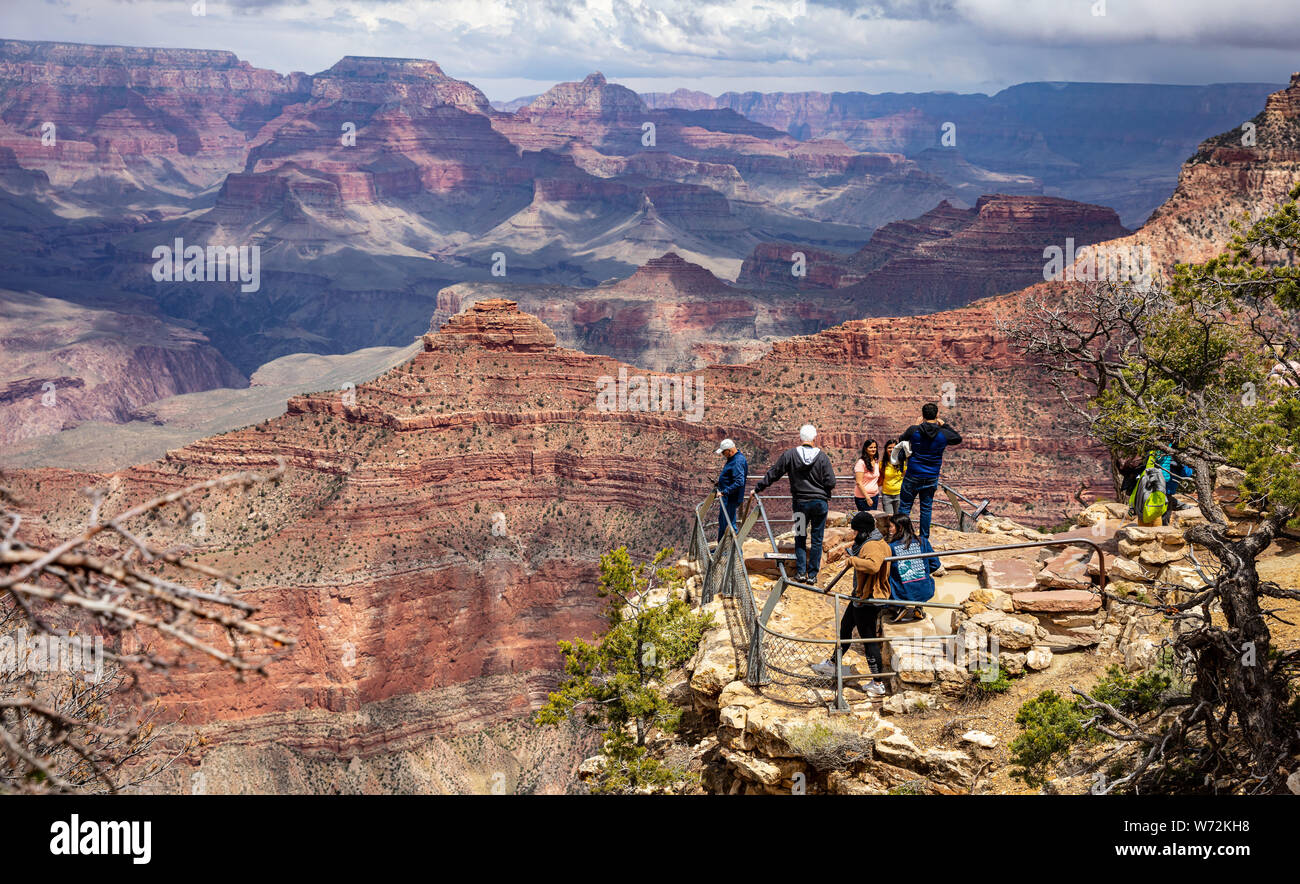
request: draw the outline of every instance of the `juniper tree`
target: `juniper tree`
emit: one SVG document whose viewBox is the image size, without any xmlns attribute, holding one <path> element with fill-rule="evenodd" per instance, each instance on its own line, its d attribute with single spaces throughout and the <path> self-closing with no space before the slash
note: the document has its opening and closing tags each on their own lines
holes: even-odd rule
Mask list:
<svg viewBox="0 0 1300 884">
<path fill-rule="evenodd" d="M 1294 261 L 1300 246 L 1299 184 L 1285 203 L 1235 235 L 1222 254 L 1202 264 L 1178 265 L 1169 281 L 1146 289 L 1118 282 L 1072 288 L 1057 306 L 1031 302 L 1028 315 L 1003 327 L 1015 342 L 1046 369 L 1089 432 L 1117 457 L 1155 449 L 1193 467 L 1196 497 L 1207 522 L 1187 529 L 1186 540 L 1210 554 L 1200 568 L 1201 587 L 1155 586 L 1156 599 L 1146 602 L 1107 593 L 1115 602 L 1161 612 L 1176 622 L 1173 651 L 1187 677 L 1184 690 L 1173 690 L 1144 716 L 1129 715 L 1101 698 L 1075 691 L 1091 727 L 1141 749 L 1131 769 L 1102 789 L 1139 788 L 1163 781 L 1175 770 L 1259 792 L 1278 788 L 1281 760 L 1300 749 L 1293 696 L 1300 651 L 1275 648 L 1268 623 L 1279 618 L 1265 604 L 1267 599 L 1300 600 L 1300 591 L 1260 579 L 1255 562 L 1277 537 L 1294 540 L 1300 505 L 1300 270 Z M 1226 467 L 1243 470 L 1246 502 L 1258 515 L 1247 536 L 1233 530 L 1214 493 L 1217 470 Z M 1087 380 L 1090 394 L 1080 395 L 1067 378 Z"/>
<path fill-rule="evenodd" d="M 558 725 L 575 717 L 604 736 L 600 752 L 605 764 L 592 786 L 594 791 L 623 792 L 669 784 L 678 774 L 649 755 L 645 743 L 652 729 L 671 734 L 678 727 L 682 710 L 666 698 L 660 689 L 666 676 L 694 655 L 705 629 L 711 624 L 709 616 L 696 613 L 676 593 L 683 581 L 675 567 L 663 565 L 673 556 L 673 549 L 663 549 L 648 562 L 634 563 L 625 546 L 601 556 L 598 594 L 608 600 L 608 630 L 593 644 L 579 639 L 558 642 L 564 657 L 564 679 L 535 717 L 541 725 Z"/>
</svg>

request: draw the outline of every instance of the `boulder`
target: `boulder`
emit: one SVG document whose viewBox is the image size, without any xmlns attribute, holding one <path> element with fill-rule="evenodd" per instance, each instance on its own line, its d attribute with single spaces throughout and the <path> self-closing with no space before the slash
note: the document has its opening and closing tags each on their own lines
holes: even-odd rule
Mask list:
<svg viewBox="0 0 1300 884">
<path fill-rule="evenodd" d="M 738 775 L 748 780 L 767 786 L 776 786 L 793 777 L 795 773 L 804 770 L 804 763 L 796 759 L 775 759 L 761 758 L 747 753 L 723 749 L 723 756 Z"/>
<path fill-rule="evenodd" d="M 1146 634 L 1132 639 L 1124 645 L 1124 666 L 1128 671 L 1133 672 L 1147 669 L 1154 665 L 1158 658 L 1159 643 Z"/>
<path fill-rule="evenodd" d="M 1009 593 L 1021 592 L 1034 589 L 1037 585 L 1037 579 L 1034 569 L 1026 562 L 1016 559 L 1007 559 L 1003 560 L 984 560 L 980 573 L 980 583 L 982 587 Z"/>
<path fill-rule="evenodd" d="M 606 756 L 598 755 L 586 759 L 579 765 L 578 772 L 579 779 L 588 779 L 599 774 L 605 769 L 607 762 Z"/>
<path fill-rule="evenodd" d="M 1005 614 L 1002 619 L 992 624 L 989 630 L 993 638 L 997 640 L 999 650 L 1026 650 L 1034 644 L 1037 637 L 1037 630 L 1035 626 Z"/>
<path fill-rule="evenodd" d="M 1158 583 L 1180 586 L 1191 591 L 1199 590 L 1205 586 L 1205 582 L 1190 563 L 1180 561 L 1171 563 L 1162 568 L 1157 576 Z"/>
<path fill-rule="evenodd" d="M 1006 669 L 1009 675 L 1016 676 L 1023 674 L 1025 667 L 1027 654 L 1019 652 L 1003 652 L 999 654 L 999 662 L 1002 667 Z"/>
<path fill-rule="evenodd" d="M 1173 511 L 1170 515 L 1170 527 L 1182 530 L 1197 524 L 1205 524 L 1209 521 L 1197 506 L 1190 506 L 1183 509 Z"/>
<path fill-rule="evenodd" d="M 1026 656 L 1026 665 L 1029 669 L 1039 671 L 1046 669 L 1051 665 L 1053 656 L 1051 651 L 1048 647 L 1042 646 L 1036 646 L 1029 651 Z"/>
<path fill-rule="evenodd" d="M 882 711 L 894 714 L 904 715 L 934 709 L 935 701 L 929 694 L 911 690 L 907 690 L 891 695 L 884 700 L 881 706 Z"/>
<path fill-rule="evenodd" d="M 997 744 L 997 737 L 984 731 L 976 730 L 969 730 L 961 736 L 961 741 L 972 743 L 983 748 L 994 748 Z"/>
<path fill-rule="evenodd" d="M 918 747 L 904 734 L 900 732 L 894 732 L 883 738 L 875 741 L 874 748 L 875 757 L 890 764 L 914 770 L 920 770 L 924 765 L 924 755 Z"/>
<path fill-rule="evenodd" d="M 1094 612 L 1101 608 L 1102 596 L 1097 593 L 1085 590 L 1069 589 L 1058 589 L 1033 592 L 1019 592 L 1012 595 L 1012 601 L 1017 611 L 1032 612 Z"/>
<path fill-rule="evenodd" d="M 1008 593 L 996 589 L 980 588 L 971 591 L 968 597 L 968 603 L 982 605 L 987 609 L 1008 612 L 1013 611 L 1013 605 L 1011 597 Z M 973 614 L 980 612 L 967 612 Z"/>
<path fill-rule="evenodd" d="M 966 787 L 974 777 L 970 767 L 970 757 L 960 750 L 931 749 L 923 755 L 924 768 L 929 778 L 934 782 L 959 787 Z"/>
<path fill-rule="evenodd" d="M 975 574 L 979 574 L 982 568 L 984 560 L 977 555 L 971 554 L 959 554 L 944 557 L 940 560 L 944 567 L 951 570 Z"/>
<path fill-rule="evenodd" d="M 1098 501 L 1088 506 L 1076 516 L 1075 525 L 1079 527 L 1087 527 L 1108 521 L 1121 522 L 1128 516 L 1128 508 L 1126 504 L 1110 501 Z"/>
<path fill-rule="evenodd" d="M 1105 560 L 1108 581 L 1119 579 L 1133 581 L 1149 581 L 1152 577 L 1139 563 L 1120 555 L 1105 554 Z M 1088 575 L 1093 576 L 1100 576 L 1100 568 L 1095 556 L 1088 562 Z"/>
</svg>

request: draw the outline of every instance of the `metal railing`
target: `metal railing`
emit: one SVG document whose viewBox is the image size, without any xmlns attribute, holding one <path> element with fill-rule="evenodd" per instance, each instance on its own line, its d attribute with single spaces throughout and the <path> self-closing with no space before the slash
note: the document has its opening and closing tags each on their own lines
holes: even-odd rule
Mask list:
<svg viewBox="0 0 1300 884">
<path fill-rule="evenodd" d="M 964 532 L 973 532 L 980 516 L 991 515 L 989 509 L 990 501 L 986 499 L 977 503 L 941 480 L 938 484 L 938 490 L 942 491 L 953 512 L 955 519 L 954 529 Z M 829 500 L 854 500 L 857 496 L 853 494 L 831 494 Z M 761 497 L 765 500 L 789 500 L 789 496 L 768 494 Z M 747 475 L 747 484 L 763 479 L 763 475 Z M 836 476 L 836 481 L 855 481 L 855 476 Z M 797 518 L 792 513 L 792 517 L 775 520 L 782 522 L 793 522 Z M 784 476 L 776 481 L 788 480 L 788 476 Z M 969 511 L 963 507 L 963 503 L 970 507 Z"/>
<path fill-rule="evenodd" d="M 845 674 L 842 662 L 846 647 L 856 643 L 899 643 L 913 649 L 928 642 L 946 643 L 957 639 L 957 635 L 906 635 L 838 638 L 842 606 L 856 602 L 874 606 L 957 610 L 962 605 L 932 601 L 918 602 L 896 599 L 862 599 L 834 591 L 835 584 L 853 568 L 848 562 L 824 588 L 790 579 L 784 564 L 795 556 L 780 552 L 762 496 L 753 491 L 737 527 L 730 518 L 724 520 L 725 532 L 711 553 L 703 522 L 715 502 L 721 503 L 716 492 L 696 507 L 691 552 L 694 561 L 703 569 L 701 604 L 708 604 L 717 596 L 734 600 L 746 653 L 745 682 L 752 686 L 770 685 L 776 672 L 808 687 L 835 688 L 835 711 L 848 710 L 843 691 L 845 680 L 889 678 L 900 674 L 892 671 Z M 768 623 L 788 587 L 831 597 L 834 607 L 833 638 L 788 635 L 771 628 Z M 744 559 L 743 542 L 761 519 L 771 551 L 764 556 L 776 562 L 778 575 L 760 612 L 756 607 Z M 1098 560 L 1100 590 L 1107 586 L 1106 557 L 1097 541 L 1076 537 L 887 556 L 881 566 L 904 560 L 975 554 L 1027 548 L 1090 545 Z M 831 645 L 835 677 L 811 673 L 810 667 L 827 649 Z M 987 500 L 976 511 L 987 512 Z"/>
</svg>

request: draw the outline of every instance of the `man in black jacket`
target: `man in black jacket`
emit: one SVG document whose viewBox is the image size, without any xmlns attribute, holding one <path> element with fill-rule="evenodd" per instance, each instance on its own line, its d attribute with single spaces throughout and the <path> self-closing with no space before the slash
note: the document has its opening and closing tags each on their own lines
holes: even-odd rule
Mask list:
<svg viewBox="0 0 1300 884">
<path fill-rule="evenodd" d="M 804 424 L 800 431 L 801 444 L 784 452 L 756 486 L 755 491 L 760 493 L 784 476 L 788 476 L 795 522 L 796 581 L 803 583 L 815 583 L 820 570 L 825 522 L 829 507 L 829 500 L 836 484 L 834 471 L 827 455 L 812 444 L 816 437 L 816 428 L 810 424 Z M 811 552 L 806 549 L 809 529 L 811 529 Z"/>
</svg>

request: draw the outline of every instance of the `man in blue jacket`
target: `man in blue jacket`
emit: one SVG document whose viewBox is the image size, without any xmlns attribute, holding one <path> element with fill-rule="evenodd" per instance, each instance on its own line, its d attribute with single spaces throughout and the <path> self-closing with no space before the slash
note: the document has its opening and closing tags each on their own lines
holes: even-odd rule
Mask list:
<svg viewBox="0 0 1300 884">
<path fill-rule="evenodd" d="M 747 461 L 745 456 L 739 452 L 734 441 L 730 439 L 724 439 L 714 453 L 718 455 L 725 454 L 726 460 L 715 486 L 720 496 L 720 505 L 718 529 L 718 540 L 721 541 L 726 531 L 725 521 L 729 516 L 733 529 L 737 526 L 737 514 L 743 502 L 747 478 Z"/>
<path fill-rule="evenodd" d="M 922 422 L 910 427 L 899 436 L 899 442 L 908 442 L 911 450 L 900 492 L 899 515 L 909 515 L 914 500 L 920 496 L 920 536 L 929 540 L 933 499 L 938 486 L 944 450 L 949 445 L 961 444 L 961 434 L 938 417 L 937 403 L 926 403 L 922 409 Z"/>
</svg>

